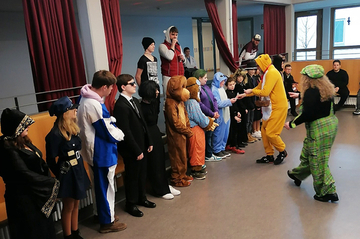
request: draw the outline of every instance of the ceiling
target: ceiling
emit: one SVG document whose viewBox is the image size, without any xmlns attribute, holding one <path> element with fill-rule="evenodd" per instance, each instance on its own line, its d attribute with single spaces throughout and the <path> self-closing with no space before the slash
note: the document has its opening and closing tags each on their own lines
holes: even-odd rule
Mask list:
<svg viewBox="0 0 360 239">
<path fill-rule="evenodd" d="M 150 16 L 173 16 L 180 17 L 178 16 L 191 17 L 207 17 L 207 13 L 204 4 L 204 0 L 119 0 L 121 15 Z M 320 9 L 326 7 L 330 7 L 352 5 L 359 5 L 359 0 L 288 0 L 298 4 L 294 4 L 295 11 L 303 11 L 311 9 Z M 249 17 L 263 14 L 263 5 L 267 2 L 272 2 L 281 4 L 281 2 L 286 2 L 286 0 L 237 0 L 238 16 L 241 17 Z M 0 11 L 7 12 L 22 12 L 22 0 L 0 0 Z M 76 2 L 85 0 L 73 0 L 75 11 L 77 6 Z"/>
<path fill-rule="evenodd" d="M 153 16 L 174 16 L 199 17 L 203 17 L 207 16 L 206 7 L 205 9 L 204 0 L 119 0 L 120 4 L 120 10 L 122 15 L 130 15 Z M 251 0 L 238 0 L 237 3 L 238 8 L 241 7 L 255 7 L 257 6 L 262 9 L 263 3 L 255 2 Z"/>
<path fill-rule="evenodd" d="M 120 6 L 120 10 L 122 15 L 149 16 L 173 16 L 180 17 L 178 16 L 191 17 L 206 17 L 207 15 L 206 8 L 205 10 L 204 0 L 119 0 Z M 16 12 L 23 11 L 22 6 L 22 0 L 0 0 L 0 11 L 9 12 Z M 260 12 L 254 15 L 262 14 L 262 9 L 263 3 L 257 3 L 250 0 L 238 0 L 237 2 L 238 10 L 240 6 L 241 7 L 250 8 L 254 10 L 258 8 Z M 75 9 L 75 12 L 77 6 L 75 2 L 80 0 L 73 0 Z M 249 12 L 245 10 L 241 12 Z"/>
</svg>

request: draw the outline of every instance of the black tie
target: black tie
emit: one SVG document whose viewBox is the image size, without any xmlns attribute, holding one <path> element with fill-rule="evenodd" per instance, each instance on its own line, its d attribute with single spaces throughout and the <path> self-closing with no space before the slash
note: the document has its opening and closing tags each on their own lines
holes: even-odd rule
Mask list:
<svg viewBox="0 0 360 239">
<path fill-rule="evenodd" d="M 140 119 L 140 116 L 138 108 L 136 106 L 134 101 L 132 100 L 134 99 L 130 99 L 130 101 L 137 114 L 139 117 Z"/>
</svg>

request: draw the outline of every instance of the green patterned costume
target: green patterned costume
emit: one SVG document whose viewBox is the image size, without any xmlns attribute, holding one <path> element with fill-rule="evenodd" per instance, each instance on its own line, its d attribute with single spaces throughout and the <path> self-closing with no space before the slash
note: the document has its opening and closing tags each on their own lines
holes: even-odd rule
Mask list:
<svg viewBox="0 0 360 239">
<path fill-rule="evenodd" d="M 313 185 L 317 196 L 321 197 L 327 194 L 332 194 L 336 192 L 335 182 L 329 168 L 328 164 L 330 153 L 330 151 L 336 136 L 338 127 L 338 118 L 333 114 L 332 105 L 331 107 L 331 111 L 329 116 L 318 119 L 311 122 L 305 122 L 306 132 L 306 137 L 303 143 L 303 147 L 300 158 L 301 162 L 299 166 L 291 170 L 290 173 L 300 180 L 303 180 L 311 174 L 313 177 Z"/>
</svg>

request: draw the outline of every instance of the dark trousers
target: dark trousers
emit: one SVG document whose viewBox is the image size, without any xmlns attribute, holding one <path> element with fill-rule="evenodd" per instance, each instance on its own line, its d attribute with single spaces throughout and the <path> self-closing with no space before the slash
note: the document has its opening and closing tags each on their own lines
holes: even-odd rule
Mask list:
<svg viewBox="0 0 360 239">
<path fill-rule="evenodd" d="M 206 143 L 205 154 L 206 157 L 211 157 L 213 153 L 212 142 L 212 137 L 213 131 L 205 131 L 205 139 Z"/>
<path fill-rule="evenodd" d="M 247 142 L 248 141 L 247 132 L 247 114 L 242 114 L 242 118 L 241 116 L 242 121 L 241 122 L 237 124 L 237 143 L 239 144 L 243 142 Z"/>
<path fill-rule="evenodd" d="M 296 114 L 296 100 L 293 98 L 289 98 L 289 101 L 291 109 L 291 114 Z"/>
<path fill-rule="evenodd" d="M 247 117 L 247 123 L 246 127 L 247 133 L 250 133 L 251 135 L 252 131 L 252 126 L 254 119 L 254 110 L 248 110 Z"/>
<path fill-rule="evenodd" d="M 231 145 L 229 146 L 233 147 L 237 145 L 237 126 L 238 128 L 237 124 L 238 124 L 236 120 L 233 118 L 231 118 L 231 120 L 229 134 L 227 142 L 227 145 Z"/>
<path fill-rule="evenodd" d="M 124 179 L 126 199 L 126 205 L 134 205 L 147 199 L 145 194 L 146 188 L 147 165 L 147 158 L 144 152 L 144 158 L 140 160 L 136 160 L 136 158 L 130 157 L 123 157 L 124 162 L 125 166 L 125 175 Z"/>
<path fill-rule="evenodd" d="M 338 92 L 336 93 L 338 93 L 340 97 L 340 101 L 338 103 L 335 107 L 335 110 L 338 110 L 343 106 L 349 95 L 349 91 L 347 87 L 345 88 L 340 88 Z"/>
<path fill-rule="evenodd" d="M 170 193 L 170 191 L 166 173 L 165 158 L 163 157 L 156 157 L 159 155 L 149 153 L 148 158 L 147 166 L 148 170 L 148 178 L 150 182 L 155 195 L 158 196 L 162 196 L 166 194 Z"/>
</svg>

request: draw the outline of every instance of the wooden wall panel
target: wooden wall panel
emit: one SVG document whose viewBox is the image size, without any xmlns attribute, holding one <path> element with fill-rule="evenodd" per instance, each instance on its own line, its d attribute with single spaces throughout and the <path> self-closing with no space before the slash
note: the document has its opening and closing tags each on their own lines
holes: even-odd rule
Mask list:
<svg viewBox="0 0 360 239">
<path fill-rule="evenodd" d="M 351 95 L 356 96 L 359 89 L 360 77 L 360 59 L 348 59 L 344 60 L 341 60 L 341 69 L 346 70 L 349 76 L 349 82 L 348 87 Z M 301 75 L 300 73 L 301 69 L 308 65 L 313 64 L 318 64 L 323 66 L 325 70 L 325 74 L 326 73 L 331 70 L 332 70 L 332 64 L 333 60 L 318 60 L 314 61 L 295 61 L 290 63 L 292 67 L 292 74 L 295 80 L 295 81 L 300 82 Z"/>
</svg>

